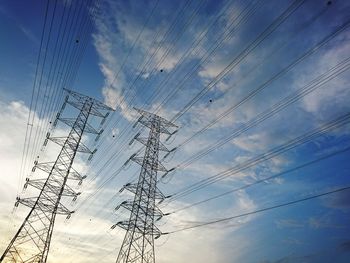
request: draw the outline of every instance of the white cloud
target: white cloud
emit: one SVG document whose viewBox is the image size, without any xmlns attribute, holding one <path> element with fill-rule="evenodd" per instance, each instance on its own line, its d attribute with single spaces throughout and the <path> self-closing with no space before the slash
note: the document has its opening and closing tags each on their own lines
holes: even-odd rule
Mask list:
<svg viewBox="0 0 350 263">
<path fill-rule="evenodd" d="M 227 248 L 226 242 L 229 236 L 237 231 L 247 223 L 253 220 L 253 216 L 249 216 L 237 220 L 225 222 L 219 224 L 187 230 L 173 234 L 170 234 L 169 238 L 157 253 L 157 258 L 162 262 L 181 262 L 185 257 L 188 261 L 195 262 L 206 262 L 210 263 L 219 262 L 231 262 L 240 257 L 240 251 L 237 250 L 234 258 L 228 258 L 228 254 L 224 252 Z M 243 191 L 235 193 L 232 203 L 228 209 L 214 209 L 210 206 L 201 206 L 201 208 L 185 210 L 170 215 L 165 228 L 171 230 L 179 229 L 204 222 L 206 217 L 208 221 L 217 218 L 222 218 L 227 215 L 238 214 L 254 210 L 257 206 L 253 200 Z M 230 249 L 234 249 L 248 244 L 249 242 L 245 237 L 237 236 L 234 240 L 230 241 Z M 165 207 L 170 211 L 176 210 L 176 208 L 183 207 L 187 203 L 177 202 Z M 166 238 L 166 236 L 161 238 L 160 242 Z"/>
<path fill-rule="evenodd" d="M 348 88 L 349 76 L 346 71 L 335 79 L 331 81 L 331 85 L 326 85 L 307 96 L 303 98 L 302 103 L 303 108 L 308 112 L 312 113 L 316 116 L 321 117 L 321 115 L 331 112 L 334 112 L 338 109 L 342 110 L 348 106 L 348 102 L 350 98 L 350 89 Z M 307 75 L 301 75 L 300 78 L 303 79 L 311 75 L 316 76 L 328 70 L 330 66 L 333 66 L 348 57 L 350 50 L 349 45 L 335 45 L 335 47 L 327 50 L 327 51 L 317 57 L 317 61 L 309 64 L 304 70 L 309 74 Z M 348 32 L 343 35 L 345 39 L 349 37 L 350 33 Z M 298 85 L 299 81 L 296 77 L 296 84 Z"/>
<path fill-rule="evenodd" d="M 16 195 L 18 184 L 22 184 L 24 182 L 19 182 L 19 168 L 21 159 L 19 158 L 22 154 L 20 145 L 22 145 L 27 122 L 28 110 L 23 103 L 19 101 L 15 101 L 8 103 L 8 104 L 0 101 L 0 106 L 1 110 L 0 115 L 0 142 L 1 146 L 0 151 L 0 156 L 2 167 L 0 190 L 2 194 L 1 202 L 5 203 L 10 202 L 14 202 Z"/>
<path fill-rule="evenodd" d="M 0 101 L 0 152 L 0 160 L 2 172 L 0 175 L 0 190 L 1 194 L 0 203 L 1 210 L 0 217 L 0 252 L 5 249 L 6 244 L 12 236 L 19 222 L 19 218 L 12 215 L 17 192 L 23 187 L 23 181 L 20 181 L 19 174 L 19 169 L 21 160 L 22 150 L 20 146 L 23 142 L 24 134 L 26 127 L 28 112 L 28 108 L 20 101 L 14 101 L 7 103 Z"/>
<path fill-rule="evenodd" d="M 303 223 L 293 219 L 278 219 L 280 220 L 275 220 L 275 223 L 278 228 L 299 228 L 304 227 L 304 225 Z"/>
</svg>

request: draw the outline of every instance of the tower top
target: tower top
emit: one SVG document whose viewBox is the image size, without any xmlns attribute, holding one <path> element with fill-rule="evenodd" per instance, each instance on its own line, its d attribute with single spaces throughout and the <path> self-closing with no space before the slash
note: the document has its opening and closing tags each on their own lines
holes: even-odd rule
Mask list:
<svg viewBox="0 0 350 263">
<path fill-rule="evenodd" d="M 152 122 L 156 119 L 160 121 L 159 130 L 162 134 L 163 133 L 171 135 L 172 133 L 169 129 L 173 128 L 178 128 L 178 126 L 162 117 L 161 117 L 158 115 L 139 109 L 134 107 L 134 109 L 142 116 L 138 119 L 138 123 L 139 122 L 147 127 L 151 128 L 151 126 Z"/>
<path fill-rule="evenodd" d="M 114 109 L 106 105 L 98 100 L 95 99 L 72 90 L 66 89 L 64 87 L 64 89 L 69 95 L 73 96 L 76 100 L 81 101 L 85 101 L 88 99 L 93 102 L 94 106 L 95 109 L 99 109 L 103 110 L 114 111 Z"/>
</svg>

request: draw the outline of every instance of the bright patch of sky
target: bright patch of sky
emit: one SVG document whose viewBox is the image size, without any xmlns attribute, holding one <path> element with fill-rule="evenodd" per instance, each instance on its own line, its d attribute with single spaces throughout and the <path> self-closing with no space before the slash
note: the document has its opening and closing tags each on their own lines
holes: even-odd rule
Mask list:
<svg viewBox="0 0 350 263">
<path fill-rule="evenodd" d="M 75 204 L 66 203 L 75 213 L 67 223 L 62 217 L 56 223 L 48 262 L 113 262 L 116 258 L 125 233 L 122 229 L 109 229 L 113 224 L 128 218 L 128 212 L 113 209 L 124 200 L 133 198 L 126 190 L 120 195 L 119 188 L 138 177 L 139 167 L 134 162 L 120 171 L 120 166 L 142 147 L 136 141 L 129 147 L 128 142 L 140 131 L 146 136 L 140 125 L 132 128 L 138 116 L 132 107 L 154 112 L 180 125 L 180 130 L 164 144 L 170 149 L 177 148 L 162 161 L 167 168 L 177 168 L 158 183 L 165 196 L 189 190 L 188 194 L 176 195 L 160 205 L 163 213 L 176 211 L 156 223 L 164 233 L 218 219 L 237 215 L 349 186 L 350 108 L 349 68 L 350 64 L 350 2 L 337 0 L 282 1 L 240 0 L 173 1 L 169 0 L 131 1 L 102 0 L 99 13 L 90 32 L 85 52 L 76 77 L 69 88 L 101 100 L 116 109 L 106 123 L 104 132 L 97 143 L 87 136 L 83 141 L 99 149 L 90 163 L 81 154 L 76 161 L 77 169 L 88 176 L 80 189 L 82 193 Z M 156 262 L 348 262 L 350 255 L 349 217 L 350 213 L 350 190 L 216 224 L 165 235 L 156 240 Z M 0 46 L 0 162 L 2 171 L 0 178 L 0 253 L 4 250 L 28 211 L 21 205 L 13 215 L 12 210 L 17 195 L 29 195 L 20 191 L 30 168 L 21 176 L 19 170 L 38 53 L 45 10 L 44 2 L 12 1 L 6 0 L 0 2 L 0 28 L 3 36 Z M 59 148 L 49 145 L 39 159 L 54 160 Z M 79 1 L 57 1 L 57 11 L 74 9 Z M 215 175 L 215 182 L 200 188 L 188 188 L 202 180 L 213 181 Z M 34 116 L 41 124 L 50 122 L 38 109 Z M 227 194 L 185 209 L 179 209 L 223 193 Z M 64 134 L 69 131 L 62 124 L 54 133 Z M 326 130 L 322 129 L 341 117 L 342 121 Z M 81 41 L 77 34 L 75 44 Z M 271 180 L 261 180 L 273 176 Z"/>
</svg>

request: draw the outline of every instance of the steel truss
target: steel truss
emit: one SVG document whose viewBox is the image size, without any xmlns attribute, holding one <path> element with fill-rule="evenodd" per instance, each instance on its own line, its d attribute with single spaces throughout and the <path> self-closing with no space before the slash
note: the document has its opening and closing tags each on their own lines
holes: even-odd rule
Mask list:
<svg viewBox="0 0 350 263">
<path fill-rule="evenodd" d="M 129 183 L 123 186 L 121 191 L 125 189 L 135 194 L 133 201 L 125 201 L 118 205 L 116 209 L 123 208 L 131 211 L 130 217 L 128 221 L 120 221 L 111 228 L 118 226 L 126 230 L 126 232 L 116 263 L 127 263 L 131 262 L 144 263 L 155 263 L 154 240 L 161 235 L 161 231 L 155 226 L 155 222 L 165 215 L 156 205 L 156 200 L 163 201 L 165 197 L 157 187 L 157 172 L 168 172 L 158 159 L 159 151 L 170 152 L 160 141 L 160 133 L 171 135 L 170 129 L 176 128 L 177 126 L 163 118 L 154 114 L 138 109 L 136 109 L 141 116 L 137 121 L 150 129 L 148 138 L 143 138 L 138 135 L 133 138 L 146 146 L 144 157 L 133 156 L 129 159 L 141 165 L 141 171 L 137 184 Z"/>
<path fill-rule="evenodd" d="M 27 178 L 25 183 L 24 188 L 30 186 L 41 191 L 37 197 L 17 198 L 15 206 L 21 204 L 31 208 L 29 213 L 1 257 L 0 262 L 43 263 L 47 261 L 56 215 L 66 215 L 68 219 L 74 211 L 70 211 L 61 201 L 62 197 L 69 197 L 75 200 L 80 193 L 76 192 L 70 187 L 66 185 L 68 180 L 76 180 L 80 183 L 85 178 L 72 168 L 72 165 L 77 152 L 92 154 L 96 151 L 90 151 L 81 141 L 84 132 L 99 134 L 92 126 L 87 123 L 90 115 L 94 115 L 104 118 L 109 115 L 105 113 L 114 110 L 109 107 L 94 99 L 76 92 L 66 90 L 68 94 L 54 124 L 59 120 L 71 127 L 68 137 L 51 137 L 48 132 L 44 145 L 49 139 L 62 147 L 55 161 L 42 163 L 34 162 L 33 173 L 37 168 L 48 173 L 47 178 L 41 179 L 31 179 Z M 67 103 L 75 107 L 80 111 L 76 119 L 62 118 L 60 116 Z"/>
</svg>

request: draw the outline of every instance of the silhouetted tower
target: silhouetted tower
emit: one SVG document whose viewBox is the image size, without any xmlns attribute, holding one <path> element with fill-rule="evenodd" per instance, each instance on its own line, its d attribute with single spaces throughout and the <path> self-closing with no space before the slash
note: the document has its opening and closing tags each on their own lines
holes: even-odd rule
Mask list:
<svg viewBox="0 0 350 263">
<path fill-rule="evenodd" d="M 0 262 L 45 263 L 47 259 L 56 216 L 57 214 L 66 215 L 68 219 L 74 211 L 71 211 L 61 203 L 61 198 L 64 196 L 73 198 L 74 201 L 79 194 L 66 184 L 68 180 L 72 179 L 80 182 L 85 178 L 72 168 L 72 165 L 77 152 L 81 152 L 90 154 L 90 158 L 95 151 L 90 151 L 81 141 L 84 132 L 92 133 L 98 136 L 101 132 L 96 131 L 88 122 L 89 116 L 93 115 L 101 117 L 105 120 L 109 113 L 113 109 L 94 99 L 72 91 L 66 90 L 68 94 L 62 107 L 56 118 L 54 125 L 56 125 L 58 120 L 72 127 L 67 137 L 51 137 L 48 132 L 44 145 L 49 139 L 62 147 L 55 162 L 38 163 L 36 160 L 32 171 L 39 169 L 49 174 L 45 179 L 26 179 L 25 187 L 30 186 L 40 190 L 38 197 L 21 198 L 17 197 L 16 206 L 20 203 L 31 208 L 29 213 L 1 257 Z M 67 103 L 78 109 L 80 112 L 76 118 L 61 118 L 61 114 Z"/>
<path fill-rule="evenodd" d="M 165 197 L 157 187 L 157 172 L 168 172 L 166 168 L 162 165 L 158 159 L 159 151 L 164 151 L 169 152 L 167 148 L 160 142 L 160 133 L 171 134 L 169 129 L 177 127 L 177 126 L 161 117 L 151 113 L 139 109 L 135 109 L 142 115 L 137 121 L 150 129 L 148 138 L 141 138 L 138 133 L 133 140 L 138 141 L 146 146 L 144 156 L 139 158 L 135 153 L 129 158 L 141 166 L 141 172 L 137 183 L 127 183 L 120 191 L 126 189 L 135 194 L 133 201 L 123 201 L 116 209 L 122 207 L 131 211 L 130 217 L 128 221 L 122 221 L 115 224 L 112 228 L 119 226 L 127 231 L 125 236 L 116 263 L 123 263 L 131 262 L 144 263 L 155 263 L 154 243 L 154 239 L 159 237 L 161 234 L 160 230 L 155 226 L 155 221 L 160 219 L 164 215 L 156 205 L 156 200 L 163 201 Z"/>
</svg>

